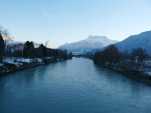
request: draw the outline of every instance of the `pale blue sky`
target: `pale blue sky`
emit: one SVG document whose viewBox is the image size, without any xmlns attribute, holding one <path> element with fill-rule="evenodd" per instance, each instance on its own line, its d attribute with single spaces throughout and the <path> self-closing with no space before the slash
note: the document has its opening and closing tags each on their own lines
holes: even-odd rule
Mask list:
<svg viewBox="0 0 151 113">
<path fill-rule="evenodd" d="M 83 39 L 91 35 L 103 35 L 107 36 L 112 39 L 117 40 L 121 40 L 132 34 L 135 34 L 147 30 L 151 30 L 151 4 L 150 0 L 0 0 L 0 24 L 9 30 L 11 34 L 15 36 L 16 40 L 23 41 L 28 40 L 32 40 L 38 42 L 44 42 L 49 40 L 56 45 L 58 45 Z"/>
</svg>

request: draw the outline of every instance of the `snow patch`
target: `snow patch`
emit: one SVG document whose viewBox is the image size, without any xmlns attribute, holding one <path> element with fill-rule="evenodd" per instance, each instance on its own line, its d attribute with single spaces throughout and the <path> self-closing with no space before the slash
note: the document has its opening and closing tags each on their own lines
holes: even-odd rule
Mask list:
<svg viewBox="0 0 151 113">
<path fill-rule="evenodd" d="M 100 50 L 105 47 L 111 44 L 113 44 L 117 42 L 113 40 L 111 40 L 108 38 L 104 36 L 89 36 L 87 39 L 83 40 L 73 43 L 66 44 L 62 46 L 59 47 L 60 49 L 69 51 L 70 52 L 79 53 L 84 54 L 88 52 L 94 52 L 98 50 Z"/>
</svg>

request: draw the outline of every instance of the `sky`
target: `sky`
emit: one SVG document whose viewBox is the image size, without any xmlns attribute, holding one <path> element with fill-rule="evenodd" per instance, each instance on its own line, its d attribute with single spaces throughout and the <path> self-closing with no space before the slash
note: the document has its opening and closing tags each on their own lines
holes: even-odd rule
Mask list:
<svg viewBox="0 0 151 113">
<path fill-rule="evenodd" d="M 51 42 L 52 48 L 63 44 L 80 40 L 87 38 L 90 35 L 95 35 L 106 36 L 114 40 L 122 40 L 126 38 L 131 35 L 139 33 L 145 31 L 151 30 L 151 0 L 0 0 L 0 25 L 6 28 L 15 38 L 15 40 L 22 41 L 28 40 L 33 41 L 40 43 L 44 43 L 47 41 Z"/>
</svg>

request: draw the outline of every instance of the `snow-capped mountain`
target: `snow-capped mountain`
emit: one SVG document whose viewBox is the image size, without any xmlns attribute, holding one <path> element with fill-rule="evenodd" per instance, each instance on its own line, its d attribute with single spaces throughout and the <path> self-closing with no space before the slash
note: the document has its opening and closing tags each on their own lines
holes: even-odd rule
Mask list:
<svg viewBox="0 0 151 113">
<path fill-rule="evenodd" d="M 139 34 L 135 35 L 133 35 L 122 41 L 116 44 L 116 45 L 119 49 L 120 51 L 125 52 L 130 52 L 135 49 L 140 48 L 141 48 L 145 49 L 148 54 L 151 54 L 151 31 L 145 31 L 147 32 L 143 32 Z"/>
<path fill-rule="evenodd" d="M 75 53 L 84 54 L 90 52 L 94 52 L 103 48 L 111 44 L 113 44 L 117 42 L 113 40 L 111 40 L 108 38 L 104 36 L 89 36 L 87 39 L 73 43 L 66 44 L 62 46 L 58 47 L 61 49 L 66 50 L 70 52 Z"/>
</svg>

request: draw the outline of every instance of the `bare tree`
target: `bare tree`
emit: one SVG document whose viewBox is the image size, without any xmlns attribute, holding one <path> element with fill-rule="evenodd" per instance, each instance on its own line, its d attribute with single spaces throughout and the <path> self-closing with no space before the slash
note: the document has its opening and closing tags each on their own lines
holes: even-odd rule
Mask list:
<svg viewBox="0 0 151 113">
<path fill-rule="evenodd" d="M 4 41 L 4 55 L 6 55 L 6 52 L 8 48 L 7 45 L 7 41 L 13 40 L 13 38 L 8 31 L 8 30 L 1 26 L 0 27 L 0 32 L 1 36 Z"/>
<path fill-rule="evenodd" d="M 15 38 L 13 37 L 12 37 L 7 29 L 1 26 L 0 27 L 0 32 L 3 37 L 3 38 L 5 41 L 9 40 L 13 40 Z"/>
</svg>

